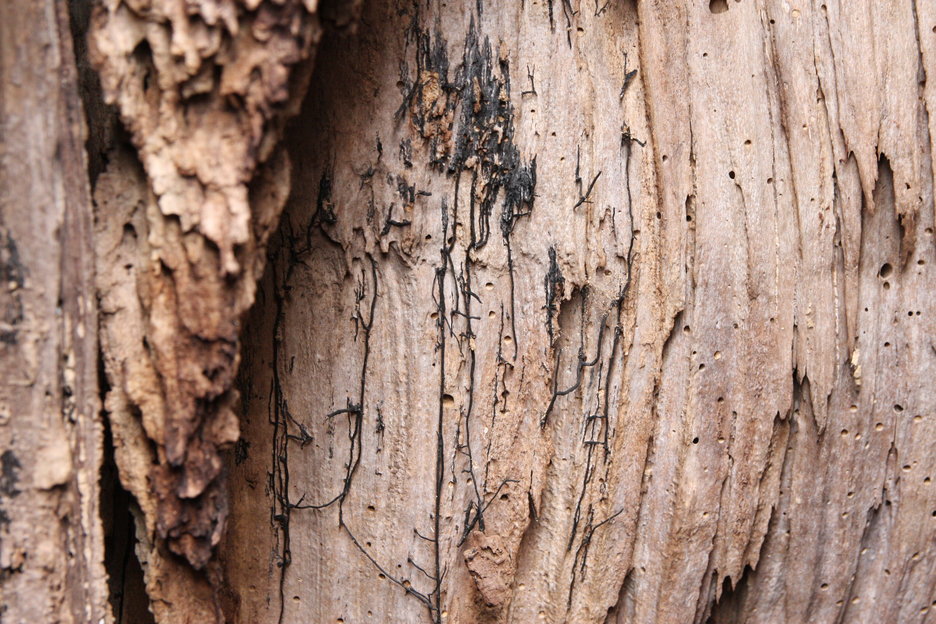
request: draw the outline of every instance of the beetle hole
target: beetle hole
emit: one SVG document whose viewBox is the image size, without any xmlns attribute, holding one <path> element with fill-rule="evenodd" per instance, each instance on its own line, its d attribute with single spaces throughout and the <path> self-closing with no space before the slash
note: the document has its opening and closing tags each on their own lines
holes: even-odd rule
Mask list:
<svg viewBox="0 0 936 624">
<path fill-rule="evenodd" d="M 728 5 L 727 0 L 710 0 L 709 6 L 710 12 L 714 14 L 718 14 L 723 13 L 728 11 Z"/>
</svg>

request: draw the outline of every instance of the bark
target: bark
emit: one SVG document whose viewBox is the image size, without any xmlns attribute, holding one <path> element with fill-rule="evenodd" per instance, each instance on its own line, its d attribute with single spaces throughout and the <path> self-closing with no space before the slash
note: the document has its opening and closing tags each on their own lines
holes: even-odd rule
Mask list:
<svg viewBox="0 0 936 624">
<path fill-rule="evenodd" d="M 105 618 L 96 474 L 101 464 L 92 280 L 99 299 L 105 403 L 120 481 L 130 494 L 146 598 L 157 622 L 930 622 L 936 605 L 936 391 L 934 197 L 936 6 L 932 2 L 787 4 L 749 0 L 690 2 L 476 2 L 229 0 L 106 2 L 94 4 L 87 55 L 101 81 L 84 89 L 92 130 L 86 163 L 62 9 L 44 30 L 4 19 L 3 72 L 22 70 L 11 37 L 63 56 L 56 73 L 3 82 L 3 370 L 29 374 L 27 386 L 7 372 L 3 407 L 35 418 L 5 418 L 0 556 L 4 601 L 13 620 L 88 621 Z M 14 142 L 56 166 L 15 170 Z M 93 250 L 88 211 L 86 170 L 95 187 Z M 47 602 L 5 598 L 31 588 Z M 26 528 L 55 525 L 52 541 Z"/>
<path fill-rule="evenodd" d="M 92 213 L 84 145 L 86 130 L 79 97 L 68 15 L 63 4 L 2 2 L 0 6 L 0 290 L 0 486 L 0 622 L 104 622 L 108 616 L 106 575 L 103 564 L 104 538 L 100 520 L 98 472 L 102 459 L 102 430 L 97 374 L 97 312 L 93 283 Z"/>
</svg>

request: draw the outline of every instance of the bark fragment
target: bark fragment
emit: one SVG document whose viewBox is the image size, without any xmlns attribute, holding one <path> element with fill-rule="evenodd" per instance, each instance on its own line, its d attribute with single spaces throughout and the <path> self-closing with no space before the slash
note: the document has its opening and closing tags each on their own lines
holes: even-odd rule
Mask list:
<svg viewBox="0 0 936 624">
<path fill-rule="evenodd" d="M 256 281 L 264 266 L 266 241 L 276 225 L 289 188 L 289 159 L 275 148 L 285 123 L 303 97 L 320 28 L 315 0 L 234 2 L 230 0 L 131 2 L 117 0 L 98 3 L 91 18 L 89 56 L 100 76 L 104 96 L 116 106 L 137 151 L 136 157 L 116 148 L 96 187 L 97 211 L 98 289 L 102 297 L 104 362 L 112 389 L 107 397 L 122 482 L 140 505 L 141 558 L 146 562 L 147 586 L 159 621 L 182 621 L 182 604 L 205 621 L 221 621 L 215 594 L 219 576 L 211 560 L 226 523 L 228 503 L 221 452 L 238 439 L 234 378 L 238 368 L 240 320 L 255 298 Z M 181 555 L 198 573 L 186 569 L 171 554 Z M 330 19 L 343 19 L 341 11 L 332 10 Z"/>
</svg>

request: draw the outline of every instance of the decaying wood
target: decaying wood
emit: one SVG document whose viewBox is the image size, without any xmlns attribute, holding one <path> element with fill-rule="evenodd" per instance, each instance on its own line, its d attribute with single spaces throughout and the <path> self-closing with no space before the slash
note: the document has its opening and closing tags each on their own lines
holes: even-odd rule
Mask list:
<svg viewBox="0 0 936 624">
<path fill-rule="evenodd" d="M 0 366 L 0 580 L 3 621 L 108 621 L 97 477 L 102 461 L 96 366 L 100 339 L 105 401 L 121 483 L 135 499 L 136 549 L 155 621 L 174 622 L 931 622 L 936 611 L 936 318 L 934 233 L 936 2 L 858 2 L 526 0 L 522 2 L 246 0 L 101 0 L 94 4 L 87 55 L 130 138 L 103 131 L 108 111 L 92 100 L 93 241 L 82 126 L 64 2 L 0 4 L 0 271 Z"/>
<path fill-rule="evenodd" d="M 234 622 L 931 622 L 936 578 L 936 438 L 933 159 L 936 6 L 931 3 L 602 2 L 551 2 L 370 2 L 356 37 L 327 36 L 320 47 L 309 97 L 286 137 L 294 184 L 244 345 L 242 434 L 231 465 L 232 516 L 222 548 L 227 617 Z"/>
<path fill-rule="evenodd" d="M 138 160 L 116 147 L 96 185 L 98 273 L 104 359 L 111 389 L 106 398 L 121 481 L 139 503 L 138 546 L 153 610 L 159 621 L 220 621 L 217 603 L 218 571 L 210 561 L 224 529 L 228 506 L 221 451 L 239 438 L 233 382 L 239 359 L 240 320 L 252 302 L 265 257 L 265 245 L 283 207 L 289 186 L 289 156 L 275 150 L 284 121 L 301 103 L 320 29 L 314 0 L 166 2 L 143 3 L 112 1 L 98 3 L 91 20 L 89 57 L 99 73 L 105 98 L 115 104 L 136 148 Z M 270 173 L 254 175 L 265 161 Z"/>
<path fill-rule="evenodd" d="M 109 618 L 98 478 L 102 455 L 102 432 L 97 374 L 97 313 L 93 281 L 92 214 L 84 145 L 86 131 L 79 97 L 68 15 L 63 3 L 43 2 L 0 3 L 0 372 L 0 622 L 105 622 Z"/>
</svg>

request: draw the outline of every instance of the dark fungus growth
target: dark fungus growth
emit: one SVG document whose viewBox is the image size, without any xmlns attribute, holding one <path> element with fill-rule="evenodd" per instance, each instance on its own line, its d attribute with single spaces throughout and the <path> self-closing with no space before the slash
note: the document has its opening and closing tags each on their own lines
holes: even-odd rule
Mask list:
<svg viewBox="0 0 936 624">
<path fill-rule="evenodd" d="M 561 301 L 564 291 L 564 278 L 558 265 L 555 247 L 550 247 L 549 252 L 549 268 L 544 278 L 544 286 L 546 303 L 544 307 L 547 312 L 547 329 L 550 345 L 555 344 L 555 334 L 554 321 L 558 312 L 558 302 Z"/>
<path fill-rule="evenodd" d="M 407 43 L 415 43 L 416 74 L 411 79 L 407 63 L 401 64 L 403 100 L 397 112 L 398 119 L 409 112 L 412 124 L 429 143 L 430 166 L 456 178 L 456 192 L 461 174 L 470 175 L 471 185 L 469 213 L 470 250 L 482 249 L 490 239 L 491 219 L 496 203 L 501 200 L 500 230 L 507 250 L 511 289 L 510 319 L 515 358 L 518 350 L 515 322 L 513 255 L 510 238 L 518 220 L 530 214 L 534 203 L 536 179 L 536 158 L 524 163 L 514 140 L 514 108 L 511 101 L 511 84 L 509 60 L 503 53 L 495 59 L 489 38 L 480 36 L 473 17 L 465 39 L 461 62 L 451 80 L 447 45 L 437 28 L 434 34 L 421 28 L 417 11 L 407 31 Z"/>
<path fill-rule="evenodd" d="M 515 359 L 518 351 L 515 318 L 515 292 L 513 257 L 510 238 L 519 219 L 530 214 L 535 198 L 536 174 L 536 158 L 524 163 L 514 140 L 514 109 L 512 104 L 509 60 L 503 55 L 497 59 L 497 73 L 489 38 L 481 39 L 472 20 L 465 42 L 462 62 L 456 75 L 455 82 L 461 103 L 459 119 L 455 133 L 453 153 L 448 165 L 448 172 L 457 176 L 471 172 L 470 239 L 472 249 L 480 249 L 488 243 L 490 232 L 490 219 L 495 205 L 503 191 L 500 227 L 507 253 L 511 298 L 510 317 Z"/>
<path fill-rule="evenodd" d="M 21 464 L 15 454 L 10 450 L 6 450 L 0 457 L 0 494 L 9 497 L 16 497 L 21 491 L 16 487 L 19 480 L 19 472 L 21 468 Z"/>
<path fill-rule="evenodd" d="M 324 169 L 319 182 L 319 190 L 316 202 L 316 210 L 313 216 L 313 221 L 332 225 L 336 223 L 337 219 L 333 209 L 332 194 L 332 185 L 333 173 L 331 168 L 328 167 Z"/>
<path fill-rule="evenodd" d="M 25 269 L 22 264 L 15 240 L 7 234 L 0 233 L 0 283 L 8 286 L 12 292 L 4 306 L 0 317 L 5 325 L 0 331 L 0 342 L 10 345 L 18 343 L 18 325 L 23 321 L 23 306 L 19 292 L 25 283 Z"/>
</svg>

